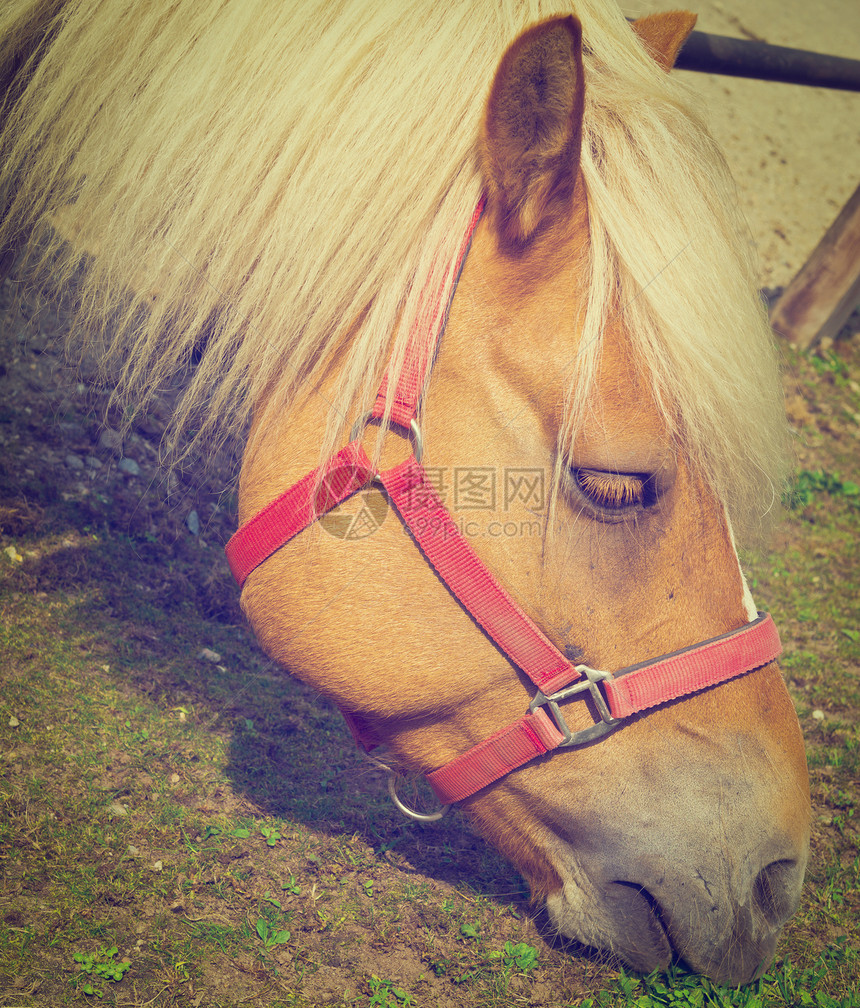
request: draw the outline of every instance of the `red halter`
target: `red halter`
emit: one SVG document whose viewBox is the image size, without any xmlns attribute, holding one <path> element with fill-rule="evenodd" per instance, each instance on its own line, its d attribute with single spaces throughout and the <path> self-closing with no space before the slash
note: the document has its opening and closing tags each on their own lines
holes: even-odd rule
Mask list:
<svg viewBox="0 0 860 1008">
<path fill-rule="evenodd" d="M 782 651 L 778 633 L 770 615 L 764 614 L 742 627 L 690 647 L 612 673 L 570 663 L 497 582 L 471 548 L 440 499 L 421 463 L 421 436 L 415 419 L 419 401 L 447 315 L 439 303 L 425 333 L 414 333 L 393 397 L 390 422 L 413 432 L 413 455 L 389 470 L 376 471 L 359 441 L 367 421 L 384 417 L 389 383 L 386 372 L 372 410 L 354 425 L 349 443 L 318 469 L 311 472 L 245 523 L 228 542 L 225 554 L 240 589 L 252 570 L 319 517 L 373 481 L 380 482 L 430 563 L 454 595 L 514 665 L 530 677 L 539 690 L 523 716 L 426 777 L 443 804 L 459 801 L 551 750 L 585 744 L 607 733 L 632 715 L 734 678 L 774 661 Z M 580 731 L 569 730 L 559 703 L 587 692 L 602 719 Z M 377 743 L 354 715 L 344 714 L 358 744 L 369 752 Z M 483 208 L 483 199 L 476 209 L 462 246 L 457 266 L 460 271 Z"/>
</svg>

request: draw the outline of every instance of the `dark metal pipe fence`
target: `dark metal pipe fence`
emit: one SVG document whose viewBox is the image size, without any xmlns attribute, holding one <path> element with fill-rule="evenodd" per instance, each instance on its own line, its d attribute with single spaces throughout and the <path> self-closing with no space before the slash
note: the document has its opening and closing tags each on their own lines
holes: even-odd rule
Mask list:
<svg viewBox="0 0 860 1008">
<path fill-rule="evenodd" d="M 856 60 L 772 45 L 759 41 L 738 39 L 693 31 L 684 45 L 674 66 L 679 69 L 844 90 L 860 91 L 860 60 Z"/>
</svg>

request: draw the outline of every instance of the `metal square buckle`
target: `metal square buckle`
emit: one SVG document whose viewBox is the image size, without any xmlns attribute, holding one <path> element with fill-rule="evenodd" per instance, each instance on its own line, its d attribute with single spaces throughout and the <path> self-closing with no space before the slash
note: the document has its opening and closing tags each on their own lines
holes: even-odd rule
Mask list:
<svg viewBox="0 0 860 1008">
<path fill-rule="evenodd" d="M 529 705 L 531 713 L 539 707 L 548 706 L 558 729 L 564 736 L 563 741 L 559 743 L 559 747 L 572 747 L 588 743 L 609 733 L 621 724 L 622 720 L 612 716 L 605 698 L 598 684 L 605 680 L 613 678 L 612 674 L 583 665 L 577 665 L 576 671 L 586 678 L 548 696 L 539 690 Z M 596 706 L 602 720 L 586 728 L 572 732 L 566 722 L 559 705 L 562 701 L 583 693 L 588 691 Z"/>
</svg>

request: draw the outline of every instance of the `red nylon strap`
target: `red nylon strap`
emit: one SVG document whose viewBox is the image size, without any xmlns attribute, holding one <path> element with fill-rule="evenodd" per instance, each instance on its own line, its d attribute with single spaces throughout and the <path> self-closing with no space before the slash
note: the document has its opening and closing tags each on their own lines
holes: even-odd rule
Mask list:
<svg viewBox="0 0 860 1008">
<path fill-rule="evenodd" d="M 403 463 L 379 475 L 385 489 L 427 557 L 451 591 L 505 654 L 544 692 L 557 690 L 579 676 L 575 668 L 499 585 L 462 535 L 431 484 L 423 467 L 412 456 Z"/>
<path fill-rule="evenodd" d="M 392 399 L 390 417 L 391 421 L 407 428 L 415 417 L 439 338 L 444 330 L 448 311 L 454 290 L 445 305 L 438 291 L 434 294 L 430 314 L 424 319 L 425 325 L 417 328 L 411 333 L 403 364 Z M 454 270 L 454 288 L 457 283 L 476 227 L 486 206 L 483 194 L 474 211 L 459 251 Z M 375 418 L 381 418 L 385 412 L 389 391 L 390 378 L 387 370 L 381 383 L 371 414 Z"/>
<path fill-rule="evenodd" d="M 777 629 L 770 614 L 760 614 L 758 618 L 738 629 L 689 648 L 662 657 L 655 662 L 641 664 L 621 671 L 612 679 L 604 682 L 609 708 L 614 717 L 623 718 L 677 698 L 725 681 L 770 663 L 780 655 L 782 648 Z"/>
<path fill-rule="evenodd" d="M 444 766 L 428 774 L 426 778 L 443 804 L 451 804 L 466 798 L 518 768 L 558 747 L 564 737 L 543 709 L 539 708 L 499 731 Z"/>
<path fill-rule="evenodd" d="M 459 601 L 512 662 L 528 674 L 542 693 L 553 694 L 581 675 L 499 585 L 465 540 L 414 456 L 378 476 L 426 556 Z M 771 616 L 763 615 L 740 629 L 678 652 L 625 669 L 601 682 L 611 715 L 619 719 L 731 679 L 775 660 L 782 648 Z M 241 587 L 252 570 L 320 516 L 369 483 L 375 474 L 360 443 L 355 440 L 268 505 L 235 533 L 225 550 L 236 581 Z M 444 804 L 462 800 L 528 762 L 561 746 L 568 737 L 540 705 L 427 777 Z M 446 316 L 438 297 L 427 330 L 413 333 L 391 404 L 391 421 L 407 428 L 414 417 Z M 356 741 L 368 750 L 375 745 L 358 715 L 346 715 Z M 483 201 L 477 206 L 462 246 L 456 269 L 458 276 L 475 227 L 483 209 Z M 389 375 L 386 371 L 371 415 L 382 416 L 388 399 Z"/>
<path fill-rule="evenodd" d="M 782 651 L 779 636 L 770 614 L 760 614 L 756 620 L 740 628 L 690 648 L 623 670 L 603 682 L 613 717 L 622 718 L 665 702 L 711 687 L 759 668 L 775 660 Z M 538 708 L 462 754 L 444 766 L 428 774 L 427 779 L 443 805 L 461 801 L 539 756 L 561 746 L 565 738 L 542 708 Z M 544 721 L 537 722 L 537 715 L 544 715 Z"/>
<path fill-rule="evenodd" d="M 318 518 L 368 483 L 374 472 L 359 441 L 349 443 L 323 465 L 312 471 L 273 501 L 237 530 L 224 548 L 232 574 L 240 588 L 252 571 L 293 537 L 311 524 Z"/>
</svg>

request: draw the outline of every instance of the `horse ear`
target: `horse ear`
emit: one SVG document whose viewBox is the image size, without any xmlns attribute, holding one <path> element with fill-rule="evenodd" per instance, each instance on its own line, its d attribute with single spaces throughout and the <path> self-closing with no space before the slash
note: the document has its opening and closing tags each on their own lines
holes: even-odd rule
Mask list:
<svg viewBox="0 0 860 1008">
<path fill-rule="evenodd" d="M 654 14 L 633 21 L 631 26 L 655 61 L 667 72 L 673 67 L 681 48 L 693 30 L 697 20 L 697 15 L 686 11 L 673 11 Z"/>
<path fill-rule="evenodd" d="M 481 163 L 490 208 L 494 215 L 500 242 L 510 247 L 522 247 L 548 218 L 554 206 L 571 199 L 578 170 L 584 97 L 580 24 L 576 18 L 569 16 L 548 20 L 529 29 L 510 46 L 499 64 L 487 104 L 480 144 Z"/>
</svg>

